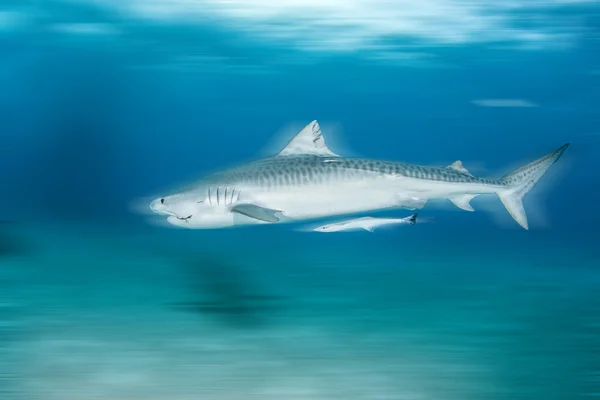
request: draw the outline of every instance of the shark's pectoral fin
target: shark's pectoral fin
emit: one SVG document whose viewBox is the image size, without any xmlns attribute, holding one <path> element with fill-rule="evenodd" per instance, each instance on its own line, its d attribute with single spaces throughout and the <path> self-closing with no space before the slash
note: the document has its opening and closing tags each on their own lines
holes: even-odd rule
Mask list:
<svg viewBox="0 0 600 400">
<path fill-rule="evenodd" d="M 374 232 L 375 228 L 371 226 L 363 226 L 365 227 L 361 227 L 365 230 L 369 232 Z"/>
<path fill-rule="evenodd" d="M 258 206 L 253 204 L 238 204 L 231 207 L 231 212 L 235 212 L 261 221 L 274 223 L 280 221 L 279 217 L 274 214 L 282 211 L 278 210 L 275 210 Z"/>
<path fill-rule="evenodd" d="M 462 209 L 468 211 L 475 211 L 473 207 L 470 205 L 470 201 L 475 197 L 478 195 L 476 193 L 475 195 L 469 194 L 465 194 L 459 196 L 453 197 L 449 199 L 453 204 Z"/>
</svg>

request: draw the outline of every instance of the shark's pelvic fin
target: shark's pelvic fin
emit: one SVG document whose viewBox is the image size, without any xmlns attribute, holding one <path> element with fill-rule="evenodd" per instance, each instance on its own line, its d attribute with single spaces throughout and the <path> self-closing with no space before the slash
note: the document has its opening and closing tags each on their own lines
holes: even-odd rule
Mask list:
<svg viewBox="0 0 600 400">
<path fill-rule="evenodd" d="M 374 232 L 375 228 L 372 226 L 363 226 L 362 228 L 367 231 L 370 232 Z"/>
<path fill-rule="evenodd" d="M 462 161 L 458 160 L 453 163 L 447 166 L 446 168 L 448 168 L 453 169 L 469 176 L 473 177 L 473 175 L 463 166 Z"/>
<path fill-rule="evenodd" d="M 456 196 L 449 199 L 453 204 L 462 209 L 468 211 L 475 211 L 474 208 L 470 205 L 470 201 L 475 197 L 478 195 L 476 194 L 463 194 L 465 195 Z"/>
<path fill-rule="evenodd" d="M 266 222 L 270 222 L 273 223 L 281 221 L 275 214 L 281 211 L 261 207 L 253 204 L 235 204 L 231 209 L 232 212 L 235 212 L 246 216 L 252 218 Z"/>
<path fill-rule="evenodd" d="M 277 156 L 283 156 L 307 154 L 340 157 L 331 151 L 327 146 L 320 127 L 317 121 L 315 120 L 310 123 L 297 134 L 285 147 Z"/>
<path fill-rule="evenodd" d="M 556 162 L 567 148 L 570 144 L 566 144 L 558 149 L 504 176 L 501 181 L 509 186 L 507 189 L 499 191 L 497 194 L 509 213 L 521 227 L 528 230 L 528 225 L 527 216 L 523 204 L 523 199 L 528 192 L 533 188 L 546 173 L 551 166 Z"/>
</svg>

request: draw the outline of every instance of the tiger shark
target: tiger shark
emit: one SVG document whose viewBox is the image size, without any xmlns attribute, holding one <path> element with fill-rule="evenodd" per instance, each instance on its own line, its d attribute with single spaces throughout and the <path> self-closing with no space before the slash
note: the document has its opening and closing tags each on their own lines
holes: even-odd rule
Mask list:
<svg viewBox="0 0 600 400">
<path fill-rule="evenodd" d="M 169 224 L 190 229 L 211 229 L 256 224 L 285 223 L 394 208 L 421 209 L 429 199 L 447 199 L 463 210 L 475 211 L 469 202 L 475 197 L 484 194 L 496 194 L 514 220 L 524 229 L 529 229 L 523 199 L 560 157 L 569 144 L 564 145 L 556 150 L 498 179 L 476 178 L 458 161 L 443 167 L 422 166 L 374 159 L 343 157 L 329 150 L 317 120 L 308 124 L 276 155 L 210 174 L 200 181 L 175 193 L 157 198 L 150 203 L 150 209 L 155 213 L 165 216 Z"/>
</svg>

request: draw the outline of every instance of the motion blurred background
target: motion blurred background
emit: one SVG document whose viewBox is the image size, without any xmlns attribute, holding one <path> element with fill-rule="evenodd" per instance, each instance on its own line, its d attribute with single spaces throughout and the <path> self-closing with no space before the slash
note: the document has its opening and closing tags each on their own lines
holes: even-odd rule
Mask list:
<svg viewBox="0 0 600 400">
<path fill-rule="evenodd" d="M 598 0 L 530 0 L 493 2 L 466 0 L 126 0 L 0 0 L 0 395 L 1 399 L 347 399 L 574 399 L 600 395 L 600 283 L 598 239 L 600 180 L 600 4 Z M 459 158 L 474 176 L 498 177 L 569 142 L 572 146 L 526 199 L 531 231 L 522 231 L 493 196 L 474 199 L 475 213 L 466 213 L 445 202 L 428 205 L 420 215 L 426 223 L 369 233 L 323 235 L 297 232 L 290 226 L 207 231 L 161 229 L 132 210 L 132 204 L 223 167 L 275 153 L 296 131 L 318 118 L 333 152 L 428 165 L 447 165 Z"/>
</svg>

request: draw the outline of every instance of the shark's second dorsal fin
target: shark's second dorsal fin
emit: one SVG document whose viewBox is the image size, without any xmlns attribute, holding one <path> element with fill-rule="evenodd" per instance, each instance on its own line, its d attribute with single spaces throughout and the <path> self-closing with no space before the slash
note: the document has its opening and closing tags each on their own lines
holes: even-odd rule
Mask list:
<svg viewBox="0 0 600 400">
<path fill-rule="evenodd" d="M 454 162 L 446 167 L 447 168 L 453 169 L 469 176 L 473 177 L 473 175 L 463 166 L 462 161 L 458 160 Z"/>
<path fill-rule="evenodd" d="M 318 122 L 315 119 L 304 128 L 290 141 L 278 155 L 279 156 L 299 155 L 304 154 L 310 154 L 328 156 L 339 156 L 328 149 L 326 144 Z"/>
</svg>

